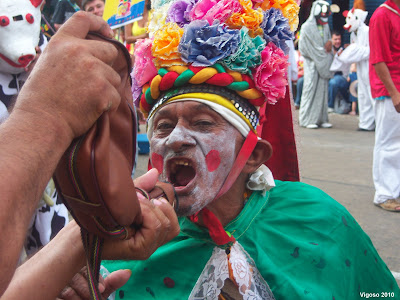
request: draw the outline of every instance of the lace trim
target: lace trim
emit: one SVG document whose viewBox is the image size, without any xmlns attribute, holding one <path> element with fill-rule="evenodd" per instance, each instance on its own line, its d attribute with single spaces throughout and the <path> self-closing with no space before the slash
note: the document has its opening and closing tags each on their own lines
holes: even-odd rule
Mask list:
<svg viewBox="0 0 400 300">
<path fill-rule="evenodd" d="M 237 241 L 230 249 L 230 256 L 229 261 L 231 265 L 232 271 L 240 292 L 244 300 L 275 300 L 274 296 L 267 283 L 262 276 L 255 265 L 254 261 Z M 211 256 L 195 285 L 189 297 L 192 300 L 217 300 L 226 280 L 229 276 L 228 257 L 224 249 L 215 247 Z"/>
</svg>

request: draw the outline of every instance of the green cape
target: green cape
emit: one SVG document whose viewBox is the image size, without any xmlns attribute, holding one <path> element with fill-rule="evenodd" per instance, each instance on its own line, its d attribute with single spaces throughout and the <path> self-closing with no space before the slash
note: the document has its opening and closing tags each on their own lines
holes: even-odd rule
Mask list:
<svg viewBox="0 0 400 300">
<path fill-rule="evenodd" d="M 394 292 L 392 299 L 400 299 L 400 290 L 390 271 L 380 257 L 369 238 L 345 208 L 319 189 L 299 182 L 284 182 L 276 181 L 276 186 L 264 196 L 258 192 L 253 193 L 239 215 L 225 227 L 243 247 L 253 259 L 258 269 L 270 287 L 276 299 L 343 299 L 362 299 L 362 293 Z M 185 218 L 180 218 L 181 233 L 174 240 L 159 248 L 147 261 L 104 261 L 103 265 L 111 272 L 120 269 L 132 269 L 132 275 L 127 284 L 116 292 L 116 299 L 187 299 L 207 262 L 215 245 L 206 231 Z"/>
</svg>

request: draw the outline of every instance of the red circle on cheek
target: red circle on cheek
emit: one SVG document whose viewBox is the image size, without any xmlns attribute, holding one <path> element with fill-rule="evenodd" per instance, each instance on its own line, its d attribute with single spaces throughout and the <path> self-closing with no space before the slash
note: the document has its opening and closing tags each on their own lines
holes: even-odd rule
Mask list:
<svg viewBox="0 0 400 300">
<path fill-rule="evenodd" d="M 163 170 L 163 157 L 160 155 L 156 153 L 153 153 L 151 159 L 152 166 L 158 170 L 159 174 L 161 174 Z"/>
<path fill-rule="evenodd" d="M 211 172 L 215 171 L 219 166 L 221 162 L 220 154 L 219 151 L 215 150 L 211 150 L 206 156 L 205 158 L 208 171 Z"/>
</svg>

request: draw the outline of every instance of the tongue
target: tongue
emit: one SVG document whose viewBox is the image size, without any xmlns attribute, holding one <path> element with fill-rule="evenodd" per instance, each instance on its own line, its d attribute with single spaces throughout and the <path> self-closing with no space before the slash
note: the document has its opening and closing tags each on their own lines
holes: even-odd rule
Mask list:
<svg viewBox="0 0 400 300">
<path fill-rule="evenodd" d="M 179 170 L 175 176 L 177 186 L 185 186 L 193 179 L 194 175 L 194 171 L 192 168 L 184 167 L 185 168 L 181 168 L 181 170 Z"/>
</svg>

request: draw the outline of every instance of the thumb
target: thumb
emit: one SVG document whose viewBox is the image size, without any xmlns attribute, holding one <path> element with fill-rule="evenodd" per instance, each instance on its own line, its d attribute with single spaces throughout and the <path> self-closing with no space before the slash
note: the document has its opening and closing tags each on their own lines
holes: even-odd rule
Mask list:
<svg viewBox="0 0 400 300">
<path fill-rule="evenodd" d="M 105 289 L 103 293 L 102 294 L 103 297 L 107 299 L 110 294 L 116 290 L 122 287 L 129 279 L 132 273 L 132 271 L 128 269 L 124 270 L 121 270 L 115 271 L 108 275 L 104 280 Z"/>
<path fill-rule="evenodd" d="M 141 188 L 146 191 L 151 191 L 154 187 L 158 179 L 158 174 L 159 176 L 157 169 L 153 168 L 143 175 L 135 179 L 134 182 L 135 186 Z"/>
</svg>

